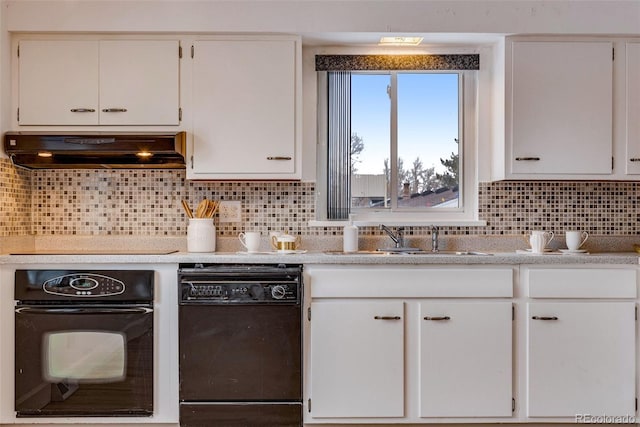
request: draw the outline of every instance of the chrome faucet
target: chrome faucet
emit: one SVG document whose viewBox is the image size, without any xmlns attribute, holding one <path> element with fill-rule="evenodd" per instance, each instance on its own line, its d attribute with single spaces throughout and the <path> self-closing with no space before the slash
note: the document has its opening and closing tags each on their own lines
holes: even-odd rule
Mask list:
<svg viewBox="0 0 640 427">
<path fill-rule="evenodd" d="M 432 247 L 431 251 L 434 252 L 439 252 L 439 244 L 438 239 L 439 235 L 439 231 L 438 227 L 434 225 L 434 226 L 431 227 L 431 233 Z"/>
<path fill-rule="evenodd" d="M 404 227 L 398 227 L 397 230 L 397 234 L 395 234 L 386 226 L 382 224 L 380 224 L 380 229 L 386 232 L 389 236 L 394 242 L 396 248 L 400 248 L 404 247 Z"/>
</svg>

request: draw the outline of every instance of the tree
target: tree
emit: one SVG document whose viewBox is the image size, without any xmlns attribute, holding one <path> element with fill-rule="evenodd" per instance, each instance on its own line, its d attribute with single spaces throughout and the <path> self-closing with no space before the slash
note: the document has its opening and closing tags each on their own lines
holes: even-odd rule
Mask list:
<svg viewBox="0 0 640 427">
<path fill-rule="evenodd" d="M 459 154 L 452 152 L 450 157 L 447 159 L 440 159 L 441 164 L 447 169 L 443 174 L 436 174 L 437 179 L 438 179 L 443 187 L 448 187 L 450 188 L 458 186 L 459 182 Z M 454 140 L 457 145 L 459 142 L 457 138 Z"/>
<path fill-rule="evenodd" d="M 419 157 L 415 157 L 417 158 L 413 161 L 412 168 L 409 170 L 410 186 L 411 193 L 420 193 L 424 183 L 424 175 L 425 171 L 422 162 Z"/>
<path fill-rule="evenodd" d="M 355 174 L 357 171 L 357 164 L 361 162 L 359 155 L 363 152 L 364 148 L 363 138 L 358 135 L 355 131 L 351 136 L 350 151 L 351 170 L 351 174 Z"/>
<path fill-rule="evenodd" d="M 431 190 L 435 190 L 439 185 L 439 182 L 436 175 L 435 170 L 435 166 L 425 169 L 423 173 L 423 184 L 421 190 L 422 192 Z"/>
<path fill-rule="evenodd" d="M 404 168 L 404 163 L 403 159 L 399 157 L 397 163 L 398 190 L 400 195 L 402 191 L 405 182 L 409 182 L 410 175 L 410 171 L 406 171 Z M 391 172 L 388 158 L 384 158 L 383 171 L 389 186 L 391 180 Z"/>
</svg>

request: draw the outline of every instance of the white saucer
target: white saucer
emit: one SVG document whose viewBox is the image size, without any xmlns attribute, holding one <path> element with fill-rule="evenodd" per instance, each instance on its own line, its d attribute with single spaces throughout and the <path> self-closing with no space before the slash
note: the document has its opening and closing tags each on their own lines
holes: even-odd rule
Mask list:
<svg viewBox="0 0 640 427">
<path fill-rule="evenodd" d="M 547 249 L 543 252 L 538 253 L 534 252 L 532 252 L 530 248 L 525 250 L 518 250 L 514 251 L 518 254 L 534 255 L 558 255 L 561 253 L 559 252 L 555 252 L 549 249 Z"/>
<path fill-rule="evenodd" d="M 546 248 L 545 247 L 544 252 L 552 252 L 552 249 L 550 248 Z M 528 252 L 532 252 L 531 248 L 527 248 L 526 251 Z"/>
<path fill-rule="evenodd" d="M 588 253 L 587 250 L 581 249 L 574 250 L 566 249 L 560 249 L 558 250 L 564 254 L 581 254 Z"/>
<path fill-rule="evenodd" d="M 306 250 L 278 250 L 274 252 L 277 254 L 303 254 L 307 252 Z"/>
</svg>

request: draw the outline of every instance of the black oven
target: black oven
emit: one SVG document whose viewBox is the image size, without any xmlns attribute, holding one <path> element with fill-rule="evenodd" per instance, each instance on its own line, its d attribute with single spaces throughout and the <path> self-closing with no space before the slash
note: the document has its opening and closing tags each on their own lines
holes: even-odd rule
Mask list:
<svg viewBox="0 0 640 427">
<path fill-rule="evenodd" d="M 180 268 L 178 276 L 179 287 L 180 423 L 182 427 L 300 427 L 302 423 L 302 342 L 301 337 L 302 267 L 298 265 L 184 265 Z"/>
<path fill-rule="evenodd" d="M 18 417 L 60 416 L 149 416 L 153 414 L 153 300 L 154 272 L 137 270 L 104 271 L 52 270 L 16 270 L 15 276 L 15 408 Z"/>
</svg>

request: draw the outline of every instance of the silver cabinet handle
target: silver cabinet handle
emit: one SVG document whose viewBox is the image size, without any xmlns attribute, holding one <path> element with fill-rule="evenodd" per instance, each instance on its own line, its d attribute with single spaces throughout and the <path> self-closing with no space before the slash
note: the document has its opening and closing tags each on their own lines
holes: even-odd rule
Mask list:
<svg viewBox="0 0 640 427">
<path fill-rule="evenodd" d="M 374 319 L 379 320 L 399 320 L 402 318 L 399 316 L 375 316 Z"/>
<path fill-rule="evenodd" d="M 271 156 L 267 157 L 267 160 L 292 160 L 292 157 L 288 156 Z"/>
<path fill-rule="evenodd" d="M 640 162 L 640 158 L 631 158 L 630 161 L 633 162 Z"/>
<path fill-rule="evenodd" d="M 104 108 L 106 109 L 102 109 L 102 112 L 108 113 L 113 112 L 127 112 L 127 109 L 125 108 Z"/>
<path fill-rule="evenodd" d="M 428 317 L 424 317 L 424 320 L 433 321 L 446 321 L 452 319 L 448 316 L 435 316 L 431 317 L 427 316 Z"/>
<path fill-rule="evenodd" d="M 518 161 L 539 161 L 540 159 L 540 157 L 516 157 L 515 160 Z"/>
<path fill-rule="evenodd" d="M 532 316 L 532 319 L 535 320 L 553 321 L 558 320 L 558 317 L 554 316 Z"/>
<path fill-rule="evenodd" d="M 77 112 L 81 113 L 88 112 L 93 112 L 97 111 L 95 109 L 87 108 L 75 108 L 70 110 L 72 112 Z"/>
</svg>

